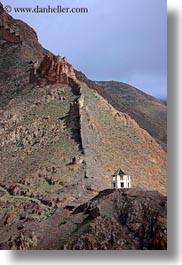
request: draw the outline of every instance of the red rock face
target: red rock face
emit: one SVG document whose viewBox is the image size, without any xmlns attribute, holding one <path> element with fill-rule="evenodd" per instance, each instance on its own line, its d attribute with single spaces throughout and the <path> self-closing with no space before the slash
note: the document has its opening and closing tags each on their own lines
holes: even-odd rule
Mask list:
<svg viewBox="0 0 182 265">
<path fill-rule="evenodd" d="M 15 29 L 11 24 L 10 22 L 11 20 L 10 16 L 8 16 L 7 12 L 6 14 L 3 8 L 2 4 L 0 4 L 0 40 L 4 40 L 13 43 L 20 43 L 22 42 L 20 34 Z"/>
<path fill-rule="evenodd" d="M 49 83 L 53 84 L 58 83 L 63 83 L 68 84 L 69 82 L 68 78 L 76 79 L 75 73 L 73 68 L 71 64 L 69 64 L 66 60 L 66 58 L 62 58 L 59 56 L 56 57 L 56 56 L 53 57 L 45 56 L 38 69 L 37 68 L 37 73 L 40 78 L 42 78 L 46 79 Z"/>
</svg>

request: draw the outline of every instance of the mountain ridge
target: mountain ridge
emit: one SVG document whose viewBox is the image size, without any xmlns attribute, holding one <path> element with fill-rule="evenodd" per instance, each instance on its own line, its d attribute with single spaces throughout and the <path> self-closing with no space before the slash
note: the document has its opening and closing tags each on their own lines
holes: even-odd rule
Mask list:
<svg viewBox="0 0 182 265">
<path fill-rule="evenodd" d="M 149 134 L 162 146 L 165 151 L 167 150 L 167 107 L 161 103 L 159 99 L 149 95 L 142 91 L 132 86 L 122 82 L 114 81 L 93 81 L 89 79 L 80 71 L 76 71 L 76 75 L 78 79 L 86 83 L 91 88 L 95 90 L 100 94 L 113 106 L 119 111 L 123 111 L 130 115 L 140 126 L 142 128 L 148 131 Z M 124 94 L 129 93 L 128 97 L 132 100 L 131 105 L 128 100 L 123 98 L 123 92 L 121 95 L 122 86 L 123 88 Z M 139 108 L 142 103 L 147 105 L 149 103 L 148 109 L 147 106 L 143 109 Z M 137 99 L 137 94 L 142 95 L 141 102 L 137 102 L 138 98 Z M 133 106 L 133 102 L 135 102 L 135 106 Z M 153 113 L 155 109 L 155 113 Z M 145 112 L 148 111 L 148 113 Z"/>
</svg>

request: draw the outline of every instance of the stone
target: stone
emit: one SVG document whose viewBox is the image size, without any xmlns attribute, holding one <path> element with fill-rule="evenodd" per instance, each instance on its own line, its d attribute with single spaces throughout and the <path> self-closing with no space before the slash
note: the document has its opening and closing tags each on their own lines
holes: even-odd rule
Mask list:
<svg viewBox="0 0 182 265">
<path fill-rule="evenodd" d="M 71 81 L 73 82 L 77 82 L 76 81 L 76 76 L 72 65 L 67 62 L 67 60 L 58 55 L 57 57 L 55 56 L 51 57 L 47 55 L 46 55 L 43 60 L 40 64 L 39 68 L 37 60 L 33 65 L 33 73 L 31 70 L 30 77 L 30 81 L 31 83 L 35 82 L 37 83 L 39 82 L 39 78 L 42 79 L 46 79 L 48 84 L 56 84 L 58 83 L 69 84 L 69 78 L 70 78 L 75 81 Z"/>
<path fill-rule="evenodd" d="M 22 224 L 18 224 L 17 227 L 18 230 L 22 230 L 24 227 L 25 226 L 21 223 Z"/>
<path fill-rule="evenodd" d="M 5 191 L 1 190 L 0 191 L 0 197 L 2 197 L 7 193 Z"/>
<path fill-rule="evenodd" d="M 82 232 L 83 227 L 85 222 L 78 223 L 78 236 L 66 244 L 66 249 L 69 250 L 120 250 L 129 250 L 133 249 L 142 250 L 167 250 L 167 228 L 166 209 L 167 211 L 166 197 L 155 191 L 151 192 L 140 189 L 132 189 L 125 192 L 124 191 L 106 190 L 99 193 L 96 197 L 84 204 L 76 208 L 73 213 L 74 221 L 79 215 L 87 216 L 85 220 L 89 227 Z"/>
<path fill-rule="evenodd" d="M 11 213 L 7 214 L 5 218 L 4 225 L 10 225 L 15 221 L 16 217 L 15 213 Z"/>
<path fill-rule="evenodd" d="M 21 231 L 17 236 L 12 236 L 9 240 L 9 246 L 11 250 L 28 250 L 36 246 L 37 244 L 37 237 L 34 232 L 30 233 L 29 233 L 25 231 Z"/>
<path fill-rule="evenodd" d="M 79 105 L 77 101 L 73 101 L 75 102 L 70 103 L 70 116 L 73 118 L 79 117 Z"/>
</svg>

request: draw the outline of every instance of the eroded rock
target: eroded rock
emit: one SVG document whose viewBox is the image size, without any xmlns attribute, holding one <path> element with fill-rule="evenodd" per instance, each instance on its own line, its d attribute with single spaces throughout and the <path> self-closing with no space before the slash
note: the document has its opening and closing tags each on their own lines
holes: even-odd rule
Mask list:
<svg viewBox="0 0 182 265">
<path fill-rule="evenodd" d="M 79 250 L 106 250 L 119 249 L 123 250 L 130 249 L 140 249 L 144 250 L 153 249 L 167 249 L 167 241 L 166 204 L 166 197 L 165 197 L 157 192 L 142 191 L 141 189 L 137 190 L 134 189 L 123 192 L 108 190 L 103 191 L 89 202 L 80 206 L 74 210 L 73 215 L 75 216 L 83 214 L 87 216 L 85 220 L 79 227 L 80 235 L 75 239 L 66 244 L 66 249 Z M 88 228 L 85 232 L 81 232 L 83 223 L 83 227 L 86 221 L 89 225 Z"/>
</svg>

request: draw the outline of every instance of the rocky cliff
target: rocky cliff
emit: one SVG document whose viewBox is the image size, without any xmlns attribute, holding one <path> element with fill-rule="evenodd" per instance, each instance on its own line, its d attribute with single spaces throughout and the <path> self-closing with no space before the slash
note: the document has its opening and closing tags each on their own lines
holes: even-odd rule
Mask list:
<svg viewBox="0 0 182 265">
<path fill-rule="evenodd" d="M 27 224 L 25 221 L 25 216 L 21 215 L 21 220 L 18 227 L 18 232 L 5 243 L 0 244 L 1 248 L 26 250 L 31 249 L 93 250 L 167 250 L 167 224 L 166 220 L 167 210 L 167 204 L 166 197 L 155 191 L 145 191 L 141 189 L 131 189 L 126 191 L 116 190 L 106 190 L 102 191 L 92 199 L 77 207 L 70 205 L 60 208 L 48 218 L 41 221 L 33 220 Z M 8 215 L 5 221 L 7 228 L 14 217 Z"/>
<path fill-rule="evenodd" d="M 2 4 L 0 4 L 0 36 L 1 44 L 3 41 L 7 41 L 15 44 L 22 43 L 22 38 L 19 32 L 14 26 L 11 22 L 12 22 L 11 17 L 7 16 L 3 8 Z"/>
<path fill-rule="evenodd" d="M 120 191 L 106 190 L 102 192 L 90 201 L 74 210 L 71 216 L 70 224 L 74 220 L 72 219 L 79 220 L 73 233 L 71 233 L 69 242 L 64 245 L 65 249 L 80 250 L 112 250 L 116 249 L 125 250 L 135 249 L 146 250 L 163 250 L 167 249 L 167 231 L 166 214 L 167 210 L 166 197 L 163 196 L 156 192 L 148 192 L 138 189 L 132 189 L 124 192 Z"/>
</svg>

